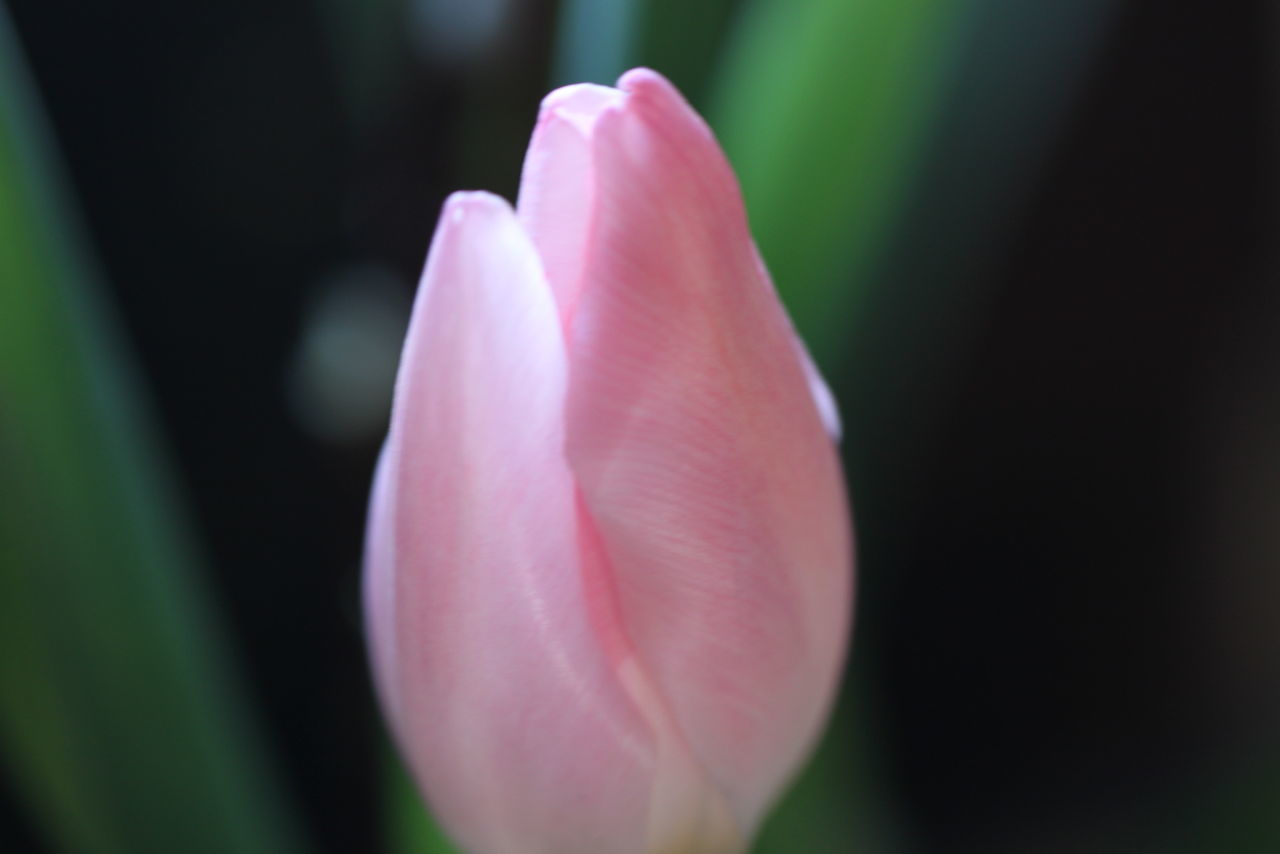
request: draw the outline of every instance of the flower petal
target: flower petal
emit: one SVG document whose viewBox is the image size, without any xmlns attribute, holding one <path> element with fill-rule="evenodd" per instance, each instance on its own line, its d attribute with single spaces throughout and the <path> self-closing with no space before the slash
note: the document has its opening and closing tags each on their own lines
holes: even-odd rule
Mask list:
<svg viewBox="0 0 1280 854">
<path fill-rule="evenodd" d="M 477 193 L 455 195 L 445 206 L 420 288 L 397 381 L 393 419 L 369 528 L 390 547 L 374 547 L 370 556 L 370 638 L 380 683 L 397 685 L 389 704 L 401 746 L 434 811 L 468 850 L 490 852 L 640 852 L 648 816 L 654 750 L 650 731 L 621 684 L 593 626 L 579 558 L 575 483 L 562 456 L 567 358 L 555 306 L 533 247 L 504 200 Z"/>
<path fill-rule="evenodd" d="M 607 110 L 624 104 L 628 94 L 618 89 L 591 84 L 574 84 L 557 89 L 544 98 L 525 159 L 517 208 L 519 218 L 538 250 L 558 304 L 563 328 L 570 328 L 576 302 L 585 282 L 583 274 L 592 228 L 593 203 L 595 191 L 592 136 L 598 119 Z M 794 340 L 805 365 L 814 401 L 832 439 L 839 441 L 841 426 L 835 400 L 800 338 Z"/>
<path fill-rule="evenodd" d="M 560 308 L 562 322 L 567 329 L 583 282 L 582 271 L 590 228 L 591 203 L 594 194 L 590 136 L 596 118 L 606 109 L 626 97 L 618 89 L 590 84 L 576 84 L 555 90 L 544 99 L 525 160 L 517 207 L 520 219 L 536 246 Z"/>
<path fill-rule="evenodd" d="M 817 367 L 802 340 L 796 337 L 794 342 L 799 353 L 813 400 L 829 437 L 838 443 L 842 436 L 842 425 L 836 400 L 827 383 Z"/>
<path fill-rule="evenodd" d="M 365 543 L 363 586 L 364 614 L 369 639 L 375 688 L 392 730 L 399 737 L 399 689 L 397 683 L 395 626 L 396 554 L 393 524 L 397 461 L 392 458 L 392 449 L 390 441 L 384 447 L 378 461 L 373 483 Z"/>
<path fill-rule="evenodd" d="M 568 458 L 607 550 L 625 628 L 696 759 L 728 798 L 741 826 L 747 833 L 810 744 L 831 700 L 847 633 L 851 548 L 845 499 L 836 456 L 810 392 L 800 349 L 751 240 L 736 180 L 709 130 L 663 77 L 638 69 L 619 81 L 626 99 L 599 112 L 592 134 L 595 182 L 589 244 L 571 335 Z"/>
</svg>

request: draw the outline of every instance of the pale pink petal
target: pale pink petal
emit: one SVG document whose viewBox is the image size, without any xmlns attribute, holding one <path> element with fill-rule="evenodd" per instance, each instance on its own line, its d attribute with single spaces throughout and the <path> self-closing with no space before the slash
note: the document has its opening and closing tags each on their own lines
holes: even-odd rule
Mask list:
<svg viewBox="0 0 1280 854">
<path fill-rule="evenodd" d="M 599 111 L 591 135 L 595 182 L 586 261 L 572 327 L 568 457 L 605 546 L 625 630 L 696 761 L 727 797 L 739 823 L 747 833 L 810 744 L 828 708 L 843 654 L 850 604 L 851 545 L 841 476 L 790 327 L 752 244 L 736 182 L 709 130 L 663 78 L 643 69 L 623 76 L 624 99 Z"/>
<path fill-rule="evenodd" d="M 836 400 L 828 385 L 803 342 L 797 336 L 795 340 L 802 362 L 812 398 L 828 434 L 831 439 L 838 442 L 842 435 L 842 425 Z"/>
<path fill-rule="evenodd" d="M 621 101 L 624 95 L 616 89 L 590 84 L 576 84 L 555 90 L 544 99 L 524 164 L 517 207 L 521 223 L 533 239 L 560 307 L 562 322 L 567 327 L 582 284 L 582 267 L 589 238 L 591 204 L 594 192 L 590 134 L 596 118 L 606 108 Z"/>
<path fill-rule="evenodd" d="M 363 584 L 364 615 L 371 653 L 375 687 L 393 732 L 399 733 L 398 693 L 396 662 L 395 618 L 396 560 L 394 533 L 394 490 L 397 479 L 397 460 L 392 458 L 391 445 L 388 441 L 379 457 L 372 488 L 365 544 Z"/>
<path fill-rule="evenodd" d="M 394 611 L 394 632 L 370 626 L 376 669 L 398 687 L 390 704 L 403 751 L 433 810 L 466 849 L 488 853 L 643 852 L 655 759 L 652 734 L 627 695 L 594 627 L 579 556 L 575 487 L 563 456 L 566 356 L 555 305 L 533 247 L 505 201 L 479 193 L 455 195 L 444 209 L 418 296 L 397 382 L 391 433 L 370 527 L 393 544 L 372 553 L 369 610 L 375 621 Z M 393 575 L 384 567 L 394 563 L 394 592 L 381 589 Z"/>
<path fill-rule="evenodd" d="M 599 116 L 608 108 L 622 104 L 628 95 L 618 89 L 591 84 L 575 84 L 552 91 L 543 101 L 525 160 L 517 207 L 518 216 L 536 246 L 560 308 L 562 326 L 569 329 L 579 293 L 584 285 L 583 269 L 592 232 L 591 221 L 595 188 L 592 134 Z M 834 398 L 802 342 L 797 338 L 815 403 L 831 438 L 839 440 L 842 428 Z"/>
</svg>

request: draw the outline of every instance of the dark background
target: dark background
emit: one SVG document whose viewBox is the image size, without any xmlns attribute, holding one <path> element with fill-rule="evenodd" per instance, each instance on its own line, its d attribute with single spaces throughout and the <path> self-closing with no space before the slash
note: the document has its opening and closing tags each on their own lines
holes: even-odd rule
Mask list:
<svg viewBox="0 0 1280 854">
<path fill-rule="evenodd" d="M 1123 4 L 996 260 L 988 265 L 979 335 L 933 430 L 912 447 L 909 482 L 869 453 L 852 465 L 862 580 L 857 666 L 865 669 L 883 781 L 902 815 L 911 847 L 926 851 L 1166 851 L 1217 824 L 1236 826 L 1236 780 L 1267 782 L 1280 774 L 1280 303 L 1276 287 L 1276 23 L 1264 2 L 1133 1 Z M 398 80 L 372 117 L 348 122 L 322 5 L 302 0 L 86 3 L 69 0 L 13 0 L 10 4 L 93 240 L 185 481 L 242 664 L 312 834 L 326 852 L 374 850 L 381 728 L 370 692 L 359 622 L 358 577 L 366 489 L 380 438 L 376 428 L 326 438 L 296 406 L 297 361 L 316 302 L 336 276 L 373 269 L 407 302 L 444 194 L 477 185 L 512 195 L 524 144 L 548 77 L 552 3 L 526 8 L 520 34 L 480 68 L 428 61 L 397 44 Z M 849 422 L 880 403 L 865 368 L 835 380 Z M 475 100 L 510 105 L 480 151 L 463 132 Z M 0 806 L 15 851 L 44 851 L 15 809 Z M 909 336 L 930 309 L 923 304 L 887 319 Z M 1243 830 L 1231 850 L 1268 851 L 1266 836 Z M 896 400 L 905 419 L 919 401 Z"/>
</svg>

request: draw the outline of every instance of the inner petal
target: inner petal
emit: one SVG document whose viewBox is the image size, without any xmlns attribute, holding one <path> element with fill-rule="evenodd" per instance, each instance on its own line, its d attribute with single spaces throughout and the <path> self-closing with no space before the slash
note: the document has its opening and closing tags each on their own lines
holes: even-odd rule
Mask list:
<svg viewBox="0 0 1280 854">
<path fill-rule="evenodd" d="M 591 229 L 591 215 L 595 193 L 594 164 L 591 141 L 597 119 L 605 112 L 623 103 L 628 95 L 616 89 L 590 84 L 579 84 L 558 89 L 545 97 L 526 158 L 522 175 L 517 211 L 521 224 L 532 239 L 557 302 L 562 328 L 568 330 L 583 284 L 583 270 Z"/>
</svg>

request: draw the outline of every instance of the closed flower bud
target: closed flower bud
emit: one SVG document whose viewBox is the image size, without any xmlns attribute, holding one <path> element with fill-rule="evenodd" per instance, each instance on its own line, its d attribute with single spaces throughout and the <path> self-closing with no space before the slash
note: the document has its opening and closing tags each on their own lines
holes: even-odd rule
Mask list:
<svg viewBox="0 0 1280 854">
<path fill-rule="evenodd" d="M 478 854 L 704 854 L 744 851 L 761 817 L 812 745 L 831 704 L 846 645 L 851 597 L 851 539 L 843 484 L 833 442 L 836 409 L 787 319 L 752 241 L 735 177 L 708 128 L 665 79 L 643 68 L 623 75 L 618 88 L 572 85 L 547 96 L 527 155 L 517 210 L 488 193 L 458 193 L 447 201 L 428 257 L 399 368 L 392 420 L 372 496 L 364 577 L 368 631 L 379 695 L 399 745 L 434 814 L 463 847 Z"/>
</svg>

